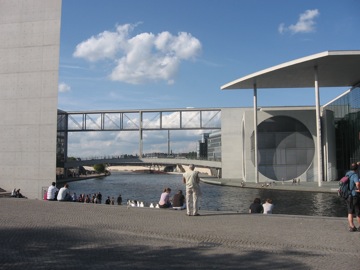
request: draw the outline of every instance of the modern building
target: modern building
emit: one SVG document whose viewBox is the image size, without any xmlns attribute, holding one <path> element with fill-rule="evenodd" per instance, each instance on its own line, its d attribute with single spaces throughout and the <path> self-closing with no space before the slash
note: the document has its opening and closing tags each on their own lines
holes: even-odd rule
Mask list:
<svg viewBox="0 0 360 270">
<path fill-rule="evenodd" d="M 317 169 L 316 134 L 316 111 L 313 107 L 263 107 L 257 112 L 258 123 L 257 127 L 258 177 L 258 182 L 281 181 L 287 181 L 295 178 L 305 182 L 316 182 Z M 222 110 L 221 145 L 222 178 L 237 179 L 238 181 L 255 182 L 255 147 L 253 110 L 249 108 L 231 108 Z M 323 119 L 323 142 L 327 142 L 321 147 L 326 147 L 326 163 L 324 163 L 324 171 L 326 179 L 333 180 L 337 177 L 336 167 L 331 165 L 336 163 L 335 148 L 334 127 L 327 124 L 332 122 L 332 112 L 328 110 Z"/>
<path fill-rule="evenodd" d="M 1 38 L 0 47 L 0 112 L 2 116 L 0 120 L 0 187 L 9 191 L 19 187 L 24 195 L 30 198 L 41 198 L 42 187 L 49 186 L 51 182 L 55 180 L 56 162 L 56 142 L 57 120 L 58 90 L 59 54 L 60 42 L 61 0 L 0 0 L 0 34 Z"/>
<path fill-rule="evenodd" d="M 293 88 L 315 87 L 315 113 L 312 118 L 308 120 L 308 126 L 300 118 L 300 123 L 305 124 L 314 140 L 315 155 L 308 168 L 300 177 L 306 177 L 306 181 L 317 181 L 320 187 L 323 181 L 334 180 L 336 174 L 336 163 L 332 158 L 335 147 L 331 128 L 335 124 L 329 120 L 331 113 L 326 111 L 322 114 L 319 98 L 320 87 L 333 87 L 356 86 L 360 81 L 360 51 L 327 51 L 298 59 L 269 68 L 246 76 L 233 81 L 222 86 L 221 90 L 252 89 L 254 94 L 254 103 L 252 115 L 246 118 L 245 126 L 235 125 L 236 133 L 242 135 L 235 137 L 235 132 L 222 124 L 222 140 L 223 152 L 222 161 L 223 177 L 242 177 L 237 172 L 236 176 L 234 172 L 242 163 L 242 173 L 245 181 L 251 181 L 258 182 L 268 176 L 275 175 L 279 177 L 285 172 L 282 165 L 278 168 L 266 166 L 262 160 L 267 155 L 263 150 L 267 148 L 260 139 L 264 138 L 265 127 L 271 128 L 267 123 L 260 126 L 264 116 L 257 106 L 257 88 L 287 88 L 291 91 L 300 91 Z M 222 121 L 241 121 L 242 114 L 231 112 L 226 113 L 222 110 Z M 238 157 L 249 152 L 241 149 L 241 145 L 249 147 L 249 136 L 253 137 L 251 148 L 253 148 L 251 157 L 244 155 L 243 160 Z M 253 134 L 247 133 L 247 123 L 251 121 L 252 117 Z M 311 152 L 310 145 L 307 145 L 307 156 Z M 315 131 L 309 128 L 315 125 Z M 248 141 L 244 143 L 241 139 Z M 311 143 L 309 139 L 305 142 Z M 294 174 L 285 174 L 289 176 Z"/>
<path fill-rule="evenodd" d="M 219 161 L 221 161 L 221 131 L 217 131 L 209 134 L 208 143 L 208 160 Z"/>
<path fill-rule="evenodd" d="M 198 141 L 197 158 L 200 159 L 207 159 L 208 157 L 208 143 L 209 133 L 203 133 L 202 135 L 202 139 Z"/>
</svg>

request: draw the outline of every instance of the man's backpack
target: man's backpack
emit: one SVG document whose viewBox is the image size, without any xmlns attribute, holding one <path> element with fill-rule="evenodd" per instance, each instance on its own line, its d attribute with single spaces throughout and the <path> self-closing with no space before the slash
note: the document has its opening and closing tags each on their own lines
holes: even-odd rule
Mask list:
<svg viewBox="0 0 360 270">
<path fill-rule="evenodd" d="M 352 190 L 350 190 L 350 177 L 355 173 L 348 175 L 346 175 L 340 179 L 339 184 L 338 192 L 338 196 L 344 199 L 347 199 L 351 194 Z"/>
</svg>

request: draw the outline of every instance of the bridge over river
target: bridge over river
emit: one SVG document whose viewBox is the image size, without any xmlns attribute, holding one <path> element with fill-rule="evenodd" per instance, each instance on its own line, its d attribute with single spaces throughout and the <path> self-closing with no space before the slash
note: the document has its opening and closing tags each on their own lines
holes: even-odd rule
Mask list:
<svg viewBox="0 0 360 270">
<path fill-rule="evenodd" d="M 209 168 L 217 174 L 218 176 L 221 170 L 221 161 L 216 161 L 195 159 L 173 158 L 110 158 L 71 160 L 67 159 L 68 147 L 68 139 L 69 133 L 80 132 L 98 132 L 111 131 L 128 132 L 132 131 L 139 135 L 139 157 L 143 156 L 143 132 L 164 130 L 168 131 L 168 155 L 171 151 L 170 142 L 170 131 L 187 130 L 197 130 L 210 132 L 221 130 L 221 108 L 187 108 L 185 109 L 172 109 L 108 111 L 67 112 L 58 110 L 58 139 L 63 147 L 64 157 L 64 169 L 75 168 L 82 166 L 91 166 L 97 164 L 126 165 L 150 166 L 176 166 L 193 164 L 198 167 Z"/>
<path fill-rule="evenodd" d="M 81 166 L 91 166 L 97 164 L 123 165 L 146 166 L 169 166 L 188 165 L 193 164 L 198 167 L 207 168 L 218 170 L 222 169 L 221 168 L 221 161 L 200 160 L 196 159 L 172 158 L 108 158 L 108 159 L 105 158 L 101 159 L 77 160 L 67 161 L 64 166 L 67 170 L 69 168 L 73 168 Z"/>
</svg>

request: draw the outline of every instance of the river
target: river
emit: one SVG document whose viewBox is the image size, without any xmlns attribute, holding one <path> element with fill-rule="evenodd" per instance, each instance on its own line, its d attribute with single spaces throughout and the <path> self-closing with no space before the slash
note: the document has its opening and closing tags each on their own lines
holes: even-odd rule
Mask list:
<svg viewBox="0 0 360 270">
<path fill-rule="evenodd" d="M 279 214 L 304 215 L 313 216 L 347 217 L 345 202 L 332 193 L 325 193 L 294 191 L 286 191 L 266 189 L 256 189 L 232 187 L 211 185 L 202 183 L 201 187 L 203 195 L 200 201 L 200 210 L 223 211 L 233 211 L 241 213 L 247 213 L 250 204 L 257 196 L 263 200 L 270 197 L 273 201 L 274 207 L 273 214 Z M 179 174 L 144 174 L 128 172 L 113 172 L 110 176 L 99 178 L 90 179 L 69 183 L 71 192 L 90 194 L 101 192 L 103 196 L 103 204 L 107 196 L 117 198 L 120 193 L 125 204 L 128 199 L 142 201 L 147 205 L 151 203 L 157 203 L 164 188 L 169 186 L 172 190 L 171 197 L 175 194 L 177 190 L 182 189 L 185 195 L 185 187 L 182 183 L 182 176 Z"/>
</svg>

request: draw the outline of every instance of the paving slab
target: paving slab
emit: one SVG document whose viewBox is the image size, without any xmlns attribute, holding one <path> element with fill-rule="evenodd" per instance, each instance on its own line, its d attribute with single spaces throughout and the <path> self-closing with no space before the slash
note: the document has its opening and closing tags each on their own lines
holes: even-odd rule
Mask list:
<svg viewBox="0 0 360 270">
<path fill-rule="evenodd" d="M 347 218 L 251 214 L 242 214 L 230 212 L 219 212 L 201 211 L 200 217 L 186 216 L 186 211 L 105 205 L 10 198 L 0 198 L 0 269 L 160 269 L 164 268 L 183 269 L 359 269 L 360 232 L 351 233 L 347 231 Z"/>
</svg>

